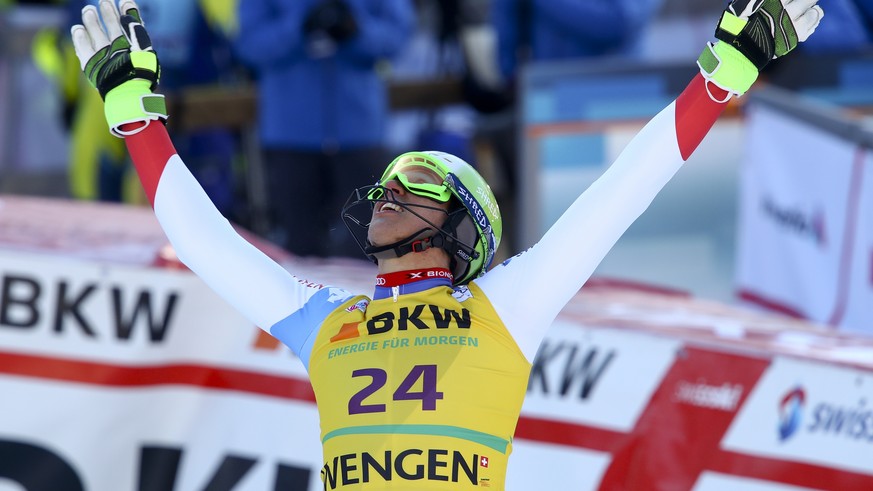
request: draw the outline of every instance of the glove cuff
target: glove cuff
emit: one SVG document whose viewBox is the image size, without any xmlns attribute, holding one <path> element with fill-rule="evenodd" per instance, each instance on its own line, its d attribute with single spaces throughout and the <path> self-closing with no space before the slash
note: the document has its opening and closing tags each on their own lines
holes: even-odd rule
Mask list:
<svg viewBox="0 0 873 491">
<path fill-rule="evenodd" d="M 734 47 L 724 42 L 719 41 L 715 44 L 709 43 L 698 58 L 697 63 L 704 78 L 709 82 L 737 96 L 744 94 L 757 79 L 759 72 L 758 68 L 745 56 Z"/>
<path fill-rule="evenodd" d="M 124 137 L 141 132 L 151 121 L 158 120 L 165 122 L 168 117 L 165 100 L 163 94 L 152 94 L 151 89 L 151 82 L 147 80 L 137 79 L 123 83 L 106 94 L 104 108 L 105 116 L 113 136 Z M 141 122 L 146 123 L 132 131 L 125 131 L 120 128 L 127 123 Z"/>
</svg>

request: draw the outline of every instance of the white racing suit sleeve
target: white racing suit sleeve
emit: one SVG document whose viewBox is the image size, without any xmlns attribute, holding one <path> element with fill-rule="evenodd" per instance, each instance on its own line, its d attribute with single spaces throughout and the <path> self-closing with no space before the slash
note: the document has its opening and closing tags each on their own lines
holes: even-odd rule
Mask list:
<svg viewBox="0 0 873 491">
<path fill-rule="evenodd" d="M 125 139 L 147 194 L 152 200 L 156 216 L 180 260 L 221 297 L 250 321 L 288 345 L 307 365 L 309 350 L 317 328 L 327 314 L 352 295 L 347 292 L 297 278 L 239 235 L 215 207 L 173 148 L 162 125 L 151 125 L 143 131 Z"/>
<path fill-rule="evenodd" d="M 629 226 L 646 210 L 657 194 L 677 172 L 722 111 L 725 105 L 712 101 L 705 93 L 706 88 L 699 74 L 679 98 L 655 116 L 631 141 L 616 160 L 566 211 L 533 247 L 496 267 L 475 281 L 487 296 L 528 359 L 532 361 L 546 331 L 558 314 L 589 278 L 598 265 Z"/>
</svg>

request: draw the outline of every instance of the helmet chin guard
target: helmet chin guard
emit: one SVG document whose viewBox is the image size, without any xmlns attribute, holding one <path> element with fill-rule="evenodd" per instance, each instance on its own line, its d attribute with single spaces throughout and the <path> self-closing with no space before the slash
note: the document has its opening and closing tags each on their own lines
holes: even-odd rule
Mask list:
<svg viewBox="0 0 873 491">
<path fill-rule="evenodd" d="M 446 212 L 446 219 L 442 227 L 429 221 L 416 212 L 414 208 L 432 208 L 420 205 L 410 205 L 394 200 L 392 191 L 384 189 L 383 199 L 373 200 L 366 198 L 373 190 L 383 186 L 365 186 L 354 191 L 343 208 L 342 219 L 358 244 L 370 260 L 374 262 L 386 259 L 400 257 L 413 252 L 422 252 L 431 248 L 438 248 L 446 251 L 450 259 L 449 268 L 455 278 L 463 277 L 469 270 L 470 262 L 479 256 L 473 245 L 476 239 L 475 227 L 471 218 L 459 203 L 452 203 L 454 209 Z M 379 202 L 391 202 L 416 215 L 427 225 L 409 236 L 396 242 L 381 246 L 372 245 L 367 237 L 373 207 Z M 365 218 L 363 212 L 368 213 Z"/>
</svg>

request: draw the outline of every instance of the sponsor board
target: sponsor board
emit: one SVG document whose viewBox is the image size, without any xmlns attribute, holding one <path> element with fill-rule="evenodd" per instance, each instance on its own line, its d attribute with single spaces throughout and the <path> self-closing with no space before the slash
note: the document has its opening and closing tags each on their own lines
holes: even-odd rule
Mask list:
<svg viewBox="0 0 873 491">
<path fill-rule="evenodd" d="M 35 356 L 49 355 L 110 363 L 158 363 L 217 364 L 226 368 L 263 370 L 277 375 L 307 378 L 305 370 L 299 361 L 284 347 L 268 350 L 252 348 L 258 337 L 258 331 L 195 276 L 187 271 L 94 263 L 33 254 L 4 252 L 0 258 L 0 351 L 9 349 Z"/>
<path fill-rule="evenodd" d="M 873 453 L 873 373 L 865 371 L 819 363 L 780 357 L 775 359 L 755 388 L 726 435 L 723 445 L 727 450 L 779 460 L 843 470 L 869 476 L 866 482 L 873 484 L 873 467 L 870 457 Z"/>
<path fill-rule="evenodd" d="M 725 490 L 736 491 L 812 491 L 813 488 L 801 487 L 772 482 L 726 475 L 722 474 L 707 472 L 700 479 L 693 489 L 693 491 L 721 491 Z"/>
<path fill-rule="evenodd" d="M 845 331 L 868 332 L 873 321 L 873 277 L 871 271 L 871 251 L 873 247 L 873 152 L 862 143 L 860 128 L 854 138 L 823 129 L 764 104 L 751 104 L 749 108 L 746 159 L 742 168 L 737 271 L 737 288 L 742 299 L 753 304 L 801 318 L 839 327 Z M 792 145 L 773 145 L 773 134 L 786 141 L 793 141 Z"/>
<path fill-rule="evenodd" d="M 316 407 L 307 403 L 169 386 L 133 390 L 97 387 L 90 385 L 0 376 L 0 389 L 4 394 L 2 429 L 0 433 L 0 490 L 5 478 L 29 491 L 104 490 L 119 489 L 139 491 L 209 489 L 314 491 L 322 488 L 317 472 L 321 458 Z M 35 477 L 34 469 L 42 469 Z"/>
<path fill-rule="evenodd" d="M 832 321 L 846 331 L 870 334 L 873 330 L 873 151 L 868 149 L 864 153 L 859 174 L 859 191 L 856 220 L 857 226 L 851 251 L 851 260 L 847 269 L 848 278 L 846 278 L 845 304 L 835 314 Z"/>
<path fill-rule="evenodd" d="M 0 255 L 0 415 L 0 489 L 13 491 L 130 489 L 134 491 L 208 489 L 310 491 L 324 488 L 319 474 L 324 470 L 315 402 L 302 365 L 281 345 L 262 334 L 184 269 L 117 264 L 5 250 Z M 633 300 L 597 291 L 573 299 L 571 308 L 554 323 L 536 357 L 510 460 L 507 489 L 637 489 L 775 491 L 819 489 L 873 489 L 873 463 L 869 462 L 873 365 L 859 363 L 870 344 L 852 343 L 857 369 L 771 356 L 762 346 L 790 336 L 767 323 L 771 335 L 745 328 L 756 321 L 703 307 L 696 317 L 686 310 L 694 300 L 670 304 L 661 297 L 645 300 L 639 315 L 649 323 L 632 323 Z M 416 479 L 420 474 L 438 480 L 473 481 L 488 465 L 487 455 L 461 456 L 436 448 L 378 457 L 362 455 L 329 462 L 326 474 L 337 483 L 378 475 Z M 371 289 L 373 271 L 340 262 L 293 269 L 334 286 L 345 281 Z M 440 317 L 450 333 L 427 337 L 429 342 L 474 345 L 463 301 L 458 310 Z M 426 304 L 361 327 L 375 332 L 440 327 L 421 324 Z M 697 323 L 699 344 L 680 335 L 680 323 Z M 821 337 L 818 352 L 837 354 L 830 342 L 850 340 Z M 731 342 L 718 338 L 717 322 L 731 323 Z M 383 345 L 355 344 L 355 349 L 383 349 Z M 367 310 L 366 301 L 347 308 Z M 745 350 L 743 331 L 754 350 Z"/>
<path fill-rule="evenodd" d="M 534 360 L 522 414 L 538 417 L 555 418 L 566 422 L 597 426 L 619 431 L 630 431 L 664 374 L 669 368 L 681 344 L 677 340 L 607 329 L 584 328 L 558 317 L 540 347 Z"/>
<path fill-rule="evenodd" d="M 778 304 L 807 318 L 825 322 L 832 313 L 837 301 L 840 265 L 847 228 L 855 225 L 846 223 L 849 191 L 851 187 L 856 148 L 851 142 L 779 112 L 767 106 L 755 105 L 750 108 L 748 123 L 747 160 L 742 169 L 739 226 L 742 231 L 738 247 L 737 283 L 750 299 L 759 298 Z M 793 145 L 774 145 L 767 135 L 792 135 Z M 820 164 L 824 161 L 830 162 L 826 167 Z"/>
</svg>

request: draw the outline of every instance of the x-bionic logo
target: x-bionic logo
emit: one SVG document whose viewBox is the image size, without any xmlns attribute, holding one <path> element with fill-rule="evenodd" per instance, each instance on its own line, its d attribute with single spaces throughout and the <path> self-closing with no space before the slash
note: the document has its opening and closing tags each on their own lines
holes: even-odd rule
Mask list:
<svg viewBox="0 0 873 491">
<path fill-rule="evenodd" d="M 779 433 L 780 441 L 785 441 L 793 435 L 800 426 L 806 399 L 805 391 L 802 387 L 797 386 L 784 395 L 779 406 Z"/>
</svg>

